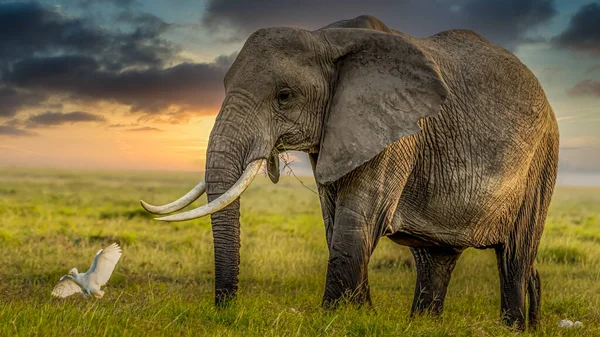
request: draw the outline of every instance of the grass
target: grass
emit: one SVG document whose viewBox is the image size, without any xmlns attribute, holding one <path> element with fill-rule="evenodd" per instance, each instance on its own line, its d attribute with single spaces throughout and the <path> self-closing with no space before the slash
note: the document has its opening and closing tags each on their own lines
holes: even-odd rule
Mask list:
<svg viewBox="0 0 600 337">
<path fill-rule="evenodd" d="M 80 336 L 84 335 L 115 336 L 191 335 L 198 336 L 410 336 L 600 336 L 600 189 L 588 188 L 558 187 L 551 208 L 538 258 L 543 287 L 542 326 L 535 332 L 517 333 L 499 324 L 499 281 L 493 252 L 470 249 L 460 258 L 449 287 L 444 315 L 440 318 L 424 317 L 409 319 L 415 276 L 412 258 L 407 248 L 382 239 L 370 263 L 370 282 L 374 304 L 372 308 L 348 305 L 331 312 L 320 307 L 328 257 L 318 197 L 293 178 L 285 177 L 275 186 L 266 177 L 258 177 L 242 198 L 242 242 L 239 298 L 235 305 L 224 309 L 215 309 L 213 305 L 213 257 L 212 236 L 209 219 L 170 224 L 153 221 L 138 205 L 139 198 L 156 203 L 166 203 L 188 191 L 202 177 L 192 173 L 73 171 L 45 169 L 0 168 L 0 336 Z M 96 250 L 118 241 L 123 247 L 123 254 L 101 300 L 84 300 L 79 294 L 63 300 L 52 299 L 50 293 L 57 280 L 73 266 L 86 271 Z M 563 318 L 582 321 L 585 327 L 578 329 L 559 329 L 556 324 Z M 312 179 L 303 178 L 307 186 L 313 186 Z"/>
</svg>

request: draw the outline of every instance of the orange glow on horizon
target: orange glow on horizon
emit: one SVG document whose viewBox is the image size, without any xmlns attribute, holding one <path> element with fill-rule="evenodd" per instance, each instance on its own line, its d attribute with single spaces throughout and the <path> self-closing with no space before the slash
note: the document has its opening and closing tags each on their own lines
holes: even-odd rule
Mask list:
<svg viewBox="0 0 600 337">
<path fill-rule="evenodd" d="M 60 167 L 76 168 L 129 169 L 191 171 L 203 171 L 207 141 L 215 119 L 215 115 L 209 116 L 192 117 L 187 124 L 171 124 L 157 123 L 137 125 L 125 117 L 118 118 L 110 117 L 110 123 L 83 123 L 46 128 L 31 129 L 40 135 L 27 137 L 8 137 L 0 138 L 0 165 Z M 109 127 L 110 124 L 126 125 L 122 127 Z"/>
</svg>

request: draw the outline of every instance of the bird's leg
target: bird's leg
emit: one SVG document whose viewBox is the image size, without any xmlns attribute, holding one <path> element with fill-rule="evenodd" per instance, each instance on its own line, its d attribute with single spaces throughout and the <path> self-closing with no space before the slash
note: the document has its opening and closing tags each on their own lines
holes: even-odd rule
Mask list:
<svg viewBox="0 0 600 337">
<path fill-rule="evenodd" d="M 85 300 L 86 299 L 87 301 L 88 297 L 85 290 L 82 289 L 82 293 Z"/>
</svg>

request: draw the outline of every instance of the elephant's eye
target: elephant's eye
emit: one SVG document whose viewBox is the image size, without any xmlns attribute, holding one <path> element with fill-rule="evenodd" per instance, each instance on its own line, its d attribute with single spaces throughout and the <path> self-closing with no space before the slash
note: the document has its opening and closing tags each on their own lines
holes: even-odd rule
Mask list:
<svg viewBox="0 0 600 337">
<path fill-rule="evenodd" d="M 277 94 L 277 99 L 279 104 L 283 103 L 292 96 L 292 91 L 289 89 L 281 89 Z"/>
</svg>

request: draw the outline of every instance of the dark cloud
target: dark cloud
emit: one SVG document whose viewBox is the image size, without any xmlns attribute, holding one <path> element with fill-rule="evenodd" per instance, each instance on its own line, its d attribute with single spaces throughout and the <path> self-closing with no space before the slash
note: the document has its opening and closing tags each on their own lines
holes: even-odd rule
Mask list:
<svg viewBox="0 0 600 337">
<path fill-rule="evenodd" d="M 37 105 L 38 104 L 45 100 L 45 96 L 38 93 L 19 90 L 11 87 L 4 87 L 0 86 L 0 117 L 10 117 L 15 115 L 17 111 L 23 108 Z"/>
<path fill-rule="evenodd" d="M 91 24 L 92 20 L 66 16 L 57 8 L 51 9 L 34 2 L 20 3 L 0 3 L 0 117 L 11 117 L 21 110 L 42 104 L 50 94 L 60 92 L 75 100 L 79 99 L 128 101 L 138 106 L 138 110 L 143 108 L 142 99 L 138 97 L 125 98 L 135 90 L 126 90 L 126 93 L 119 95 L 109 89 L 104 92 L 98 88 L 77 89 L 77 77 L 89 80 L 101 80 L 104 85 L 112 85 L 118 81 L 117 88 L 144 85 L 136 80 L 133 70 L 137 71 L 138 78 L 147 70 L 146 78 L 158 75 L 165 64 L 178 60 L 179 47 L 160 36 L 172 26 L 152 14 L 135 13 L 122 10 L 116 20 L 121 24 L 118 28 L 108 30 Z M 128 6 L 133 2 L 112 0 L 119 8 Z M 56 82 L 59 86 L 55 89 L 46 87 Z M 14 83 L 15 76 L 19 79 L 20 85 Z M 42 81 L 32 86 L 34 80 Z M 154 101 L 151 106 L 159 107 Z"/>
<path fill-rule="evenodd" d="M 85 122 L 103 122 L 106 120 L 103 116 L 86 112 L 78 111 L 73 112 L 64 113 L 60 112 L 47 112 L 29 117 L 25 124 L 29 127 L 52 126 Z"/>
<path fill-rule="evenodd" d="M 467 2 L 459 12 L 462 12 L 462 21 L 459 25 L 465 28 L 471 29 L 479 33 L 489 40 L 499 44 L 510 49 L 514 49 L 519 43 L 538 42 L 541 40 L 526 36 L 527 31 L 532 28 L 543 24 L 557 14 L 552 0 L 479 0 Z"/>
<path fill-rule="evenodd" d="M 276 1 L 252 0 L 212 0 L 208 4 L 202 23 L 213 31 L 222 33 L 233 30 L 236 37 L 241 40 L 256 29 L 267 26 L 291 26 L 314 29 L 324 26 L 335 21 L 352 18 L 363 14 L 375 16 L 391 27 L 415 36 L 428 36 L 444 30 L 459 28 L 474 30 L 488 39 L 509 48 L 514 48 L 517 44 L 531 41 L 525 34 L 529 29 L 547 21 L 556 14 L 552 0 L 460 0 L 451 2 L 443 1 L 407 1 L 385 0 L 359 1 L 337 0 L 324 1 L 318 0 L 288 0 L 284 5 Z"/>
<path fill-rule="evenodd" d="M 229 55 L 221 55 L 216 58 L 213 62 L 215 66 L 227 69 L 232 65 L 238 55 L 238 52 L 235 52 Z"/>
<path fill-rule="evenodd" d="M 110 30 L 91 24 L 95 21 L 63 15 L 60 10 L 50 9 L 36 3 L 0 3 L 0 86 L 0 117 L 12 117 L 20 110 L 42 103 L 48 97 L 58 94 L 72 102 L 84 103 L 98 101 L 110 101 L 130 106 L 132 112 L 144 114 L 168 114 L 170 123 L 188 119 L 180 117 L 192 110 L 196 111 L 219 107 L 223 95 L 222 82 L 225 72 L 235 58 L 235 54 L 221 56 L 209 63 L 181 63 L 180 48 L 161 36 L 174 26 L 153 15 L 129 10 L 120 10 L 113 19 L 114 27 Z M 131 6 L 131 1 L 122 1 L 123 5 Z"/>
<path fill-rule="evenodd" d="M 0 60 L 8 64 L 25 56 L 36 55 L 77 54 L 94 58 L 106 68 L 113 69 L 119 69 L 137 66 L 137 67 L 160 66 L 175 57 L 179 50 L 175 45 L 160 37 L 162 33 L 169 29 L 170 25 L 158 18 L 149 14 L 122 14 L 120 20 L 131 25 L 131 31 L 125 32 L 118 30 L 108 30 L 92 25 L 82 18 L 74 18 L 63 15 L 59 11 L 50 9 L 33 2 L 28 3 L 0 3 Z"/>
<path fill-rule="evenodd" d="M 131 112 L 161 113 L 173 106 L 178 106 L 180 110 L 218 107 L 221 103 L 223 95 L 223 78 L 232 57 L 222 57 L 211 63 L 182 63 L 170 68 L 152 68 L 141 70 L 130 70 L 119 72 L 104 70 L 98 62 L 91 58 L 83 56 L 60 56 L 58 57 L 34 58 L 24 59 L 14 64 L 11 70 L 4 75 L 4 80 L 14 86 L 48 94 L 57 93 L 71 95 L 75 99 L 108 100 L 131 106 Z"/>
<path fill-rule="evenodd" d="M 566 91 L 571 96 L 587 96 L 600 97 L 600 81 L 590 80 L 583 80 L 575 85 L 571 88 Z"/>
<path fill-rule="evenodd" d="M 163 130 L 153 127 L 140 127 L 138 128 L 129 129 L 126 131 L 131 132 L 162 132 Z"/>
<path fill-rule="evenodd" d="M 116 39 L 120 46 L 113 51 L 113 56 L 117 57 L 117 64 L 131 65 L 140 64 L 151 66 L 160 66 L 171 60 L 176 59 L 176 56 L 181 50 L 178 46 L 160 37 L 164 33 L 174 26 L 151 14 L 145 13 L 136 13 L 129 11 L 124 11 L 117 17 L 117 21 L 129 24 L 130 26 L 134 28 L 132 32 L 124 35 Z"/>
<path fill-rule="evenodd" d="M 109 39 L 104 32 L 95 30 L 88 27 L 80 20 L 67 18 L 55 11 L 49 10 L 36 3 L 0 3 L 0 52 L 0 60 L 8 61 L 36 53 L 71 51 L 90 53 L 100 52 L 102 47 L 108 43 Z"/>
<path fill-rule="evenodd" d="M 24 130 L 11 125 L 3 124 L 5 125 L 0 125 L 0 136 L 33 136 L 37 135 L 37 134 L 28 130 Z"/>
<path fill-rule="evenodd" d="M 88 8 L 97 5 L 105 6 L 106 5 L 113 5 L 120 8 L 129 9 L 139 2 L 135 0 L 70 0 L 78 5 L 83 8 Z"/>
<path fill-rule="evenodd" d="M 591 53 L 596 55 L 600 55 L 600 5 L 597 3 L 591 3 L 580 8 L 576 14 L 571 19 L 569 25 L 565 31 L 553 39 L 557 47 L 563 48 L 575 51 L 586 52 Z"/>
</svg>

